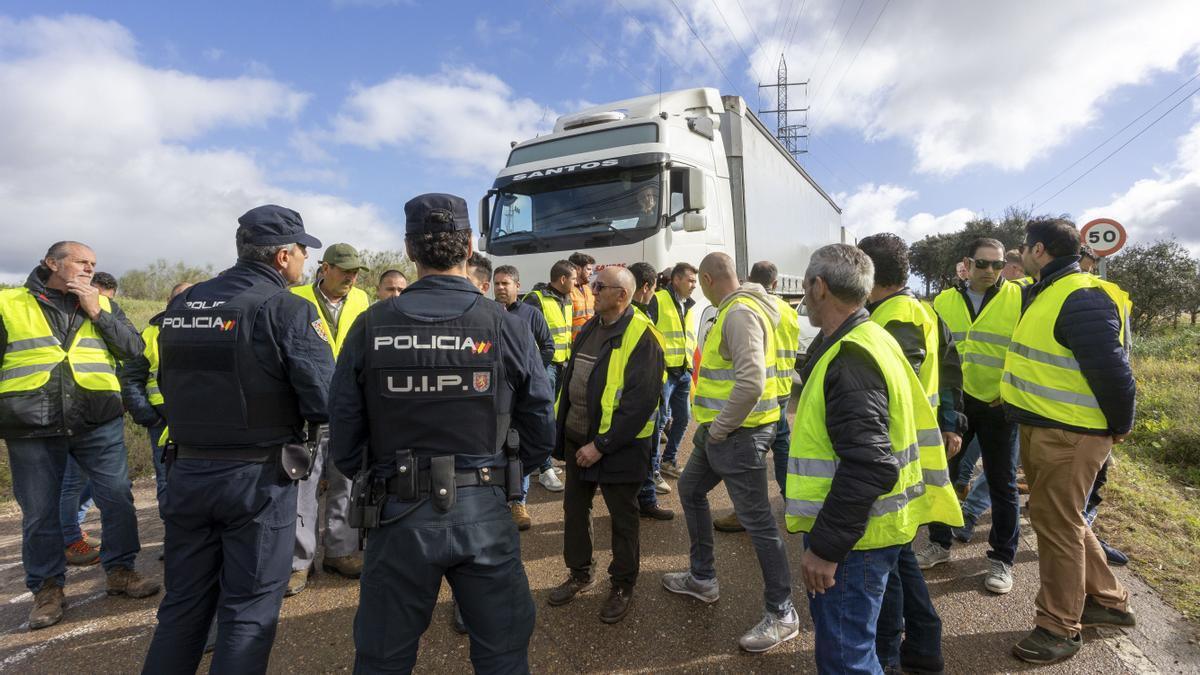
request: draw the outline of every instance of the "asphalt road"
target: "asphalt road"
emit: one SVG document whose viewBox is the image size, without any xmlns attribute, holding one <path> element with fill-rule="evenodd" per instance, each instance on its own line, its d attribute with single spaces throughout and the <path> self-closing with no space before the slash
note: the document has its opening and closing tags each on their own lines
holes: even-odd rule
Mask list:
<svg viewBox="0 0 1200 675">
<path fill-rule="evenodd" d="M 764 655 L 741 654 L 735 640 L 760 618 L 762 586 L 753 550 L 745 534 L 717 534 L 717 561 L 722 594 L 720 602 L 710 606 L 666 593 L 658 579 L 663 572 L 686 569 L 688 540 L 683 519 L 666 522 L 642 520 L 642 568 L 632 610 L 621 624 L 601 624 L 597 615 L 608 588 L 606 581 L 564 608 L 546 605 L 548 592 L 563 579 L 561 497 L 534 485 L 529 500 L 535 526 L 522 535 L 522 552 L 538 612 L 537 627 L 529 650 L 534 673 L 814 672 L 812 634 L 804 593 L 798 582 L 793 587 L 803 626 L 800 637 Z M 50 628 L 30 633 L 25 624 L 31 601 L 23 583 L 19 513 L 14 504 L 0 515 L 0 672 L 45 673 L 138 673 L 151 637 L 160 596 L 139 600 L 106 597 L 100 566 L 69 569 L 65 620 Z M 983 521 L 972 544 L 955 546 L 953 561 L 928 572 L 929 587 L 945 624 L 944 649 L 948 673 L 993 673 L 1035 670 L 1010 656 L 1010 646 L 1030 629 L 1038 580 L 1035 538 L 1025 522 L 1011 594 L 995 596 L 982 589 L 988 523 Z M 1038 669 L 1050 673 L 1200 673 L 1199 631 L 1168 606 L 1136 576 L 1122 570 L 1117 573 L 1131 590 L 1139 625 L 1135 630 L 1087 629 L 1082 653 L 1066 663 Z M 358 598 L 358 582 L 319 573 L 304 593 L 285 600 L 270 669 L 274 673 L 314 673 L 349 671 L 353 657 L 352 625 Z M 469 671 L 468 639 L 451 631 L 449 593 L 445 585 L 430 627 L 422 641 L 417 670 L 421 673 L 459 673 Z M 143 549 L 137 567 L 143 573 L 161 578 L 162 529 L 154 502 L 152 480 L 134 485 Z M 601 498 L 596 498 L 594 519 L 598 568 L 604 571 L 609 561 L 608 517 Z M 712 495 L 715 514 L 722 515 L 732 508 L 720 486 Z M 793 569 L 799 569 L 799 536 L 787 536 Z M 679 511 L 676 497 L 668 494 L 662 503 Z"/>
</svg>

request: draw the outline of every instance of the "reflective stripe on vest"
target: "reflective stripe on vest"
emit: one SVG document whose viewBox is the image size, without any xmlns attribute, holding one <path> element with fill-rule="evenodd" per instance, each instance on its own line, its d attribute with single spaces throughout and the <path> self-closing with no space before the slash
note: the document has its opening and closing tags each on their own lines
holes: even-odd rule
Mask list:
<svg viewBox="0 0 1200 675">
<path fill-rule="evenodd" d="M 619 343 L 611 352 L 608 363 L 604 390 L 601 395 L 601 416 L 598 434 L 606 434 L 611 426 L 612 417 L 619 404 L 630 357 L 645 332 L 650 331 L 661 347 L 665 347 L 665 340 L 645 315 L 635 309 L 631 319 L 620 339 Z M 649 437 L 654 431 L 656 414 L 652 413 L 635 438 L 641 439 Z M 663 384 L 667 374 L 663 371 Z M 568 388 L 564 386 L 563 391 Z"/>
<path fill-rule="evenodd" d="M 692 309 L 687 310 L 684 317 L 679 317 L 679 309 L 669 291 L 664 289 L 655 292 L 658 309 L 656 327 L 666 341 L 664 355 L 667 368 L 675 368 L 689 366 L 697 344 Z"/>
<path fill-rule="evenodd" d="M 936 314 L 924 304 L 907 294 L 898 294 L 883 302 L 871 312 L 871 320 L 884 327 L 893 322 L 913 324 L 920 328 L 924 337 L 925 358 L 917 374 L 925 393 L 925 398 L 936 407 L 939 400 L 939 347 L 938 328 Z"/>
<path fill-rule="evenodd" d="M 1005 356 L 1020 315 L 1022 297 L 1020 287 L 1014 283 L 1004 282 L 997 288 L 996 292 L 972 321 L 968 301 L 958 289 L 953 288 L 942 291 L 934 300 L 934 307 L 940 317 L 949 327 L 956 340 L 956 347 L 961 357 L 964 391 L 975 399 L 989 403 L 999 398 Z"/>
<path fill-rule="evenodd" d="M 317 314 L 329 342 L 335 361 L 340 352 L 341 345 L 357 317 L 371 305 L 369 297 L 363 290 L 353 287 L 343 301 L 343 305 L 338 318 L 337 332 L 330 330 L 323 313 L 313 284 L 293 287 L 289 291 L 307 300 L 317 309 Z"/>
<path fill-rule="evenodd" d="M 776 388 L 776 394 L 781 405 L 786 403 L 792 389 L 792 372 L 795 367 L 800 331 L 800 322 L 798 311 L 780 296 L 774 296 L 780 315 L 780 321 L 776 326 L 776 363 L 774 369 L 774 373 Z"/>
<path fill-rule="evenodd" d="M 889 434 L 893 454 L 899 467 L 899 478 L 891 490 L 877 499 L 871 506 L 864 535 L 853 547 L 858 551 L 910 543 L 920 525 L 936 521 L 956 526 L 962 522 L 961 510 L 949 478 L 945 452 L 933 409 L 926 401 L 922 386 L 894 339 L 877 323 L 863 322 L 851 330 L 821 356 L 805 383 L 798 406 L 790 445 L 785 493 L 785 519 L 789 532 L 807 532 L 811 530 L 829 492 L 839 463 L 826 427 L 825 376 L 829 365 L 847 342 L 859 345 L 877 364 L 887 385 Z"/>
<path fill-rule="evenodd" d="M 68 350 L 64 351 L 60 341 L 54 335 L 36 298 L 25 287 L 0 291 L 0 316 L 6 329 L 8 342 L 0 367 L 0 394 L 35 391 L 49 382 L 51 372 L 66 359 L 69 364 L 74 382 L 81 389 L 100 392 L 120 392 L 120 387 L 116 375 L 116 360 L 90 319 L 85 318 Z M 101 311 L 111 312 L 113 307 L 106 296 L 98 296 Z"/>
<path fill-rule="evenodd" d="M 567 305 L 553 295 L 536 289 L 530 293 L 538 298 L 555 347 L 552 363 L 565 363 L 570 355 L 570 348 L 572 337 L 572 324 Z"/>
<path fill-rule="evenodd" d="M 146 383 L 146 390 L 149 403 L 156 406 L 165 404 L 158 382 L 158 378 L 160 366 L 160 359 L 158 345 L 159 326 L 149 325 L 142 332 L 142 336 L 145 343 L 143 354 L 149 365 L 148 377 Z"/>
<path fill-rule="evenodd" d="M 760 317 L 767 331 L 764 347 L 767 372 L 763 384 L 762 394 L 750 413 L 742 423 L 740 427 L 756 427 L 779 421 L 780 410 L 775 383 L 775 355 L 776 341 L 773 323 L 756 301 L 748 297 L 739 296 L 720 309 L 713 329 L 708 333 L 700 363 L 698 382 L 695 387 L 693 402 L 693 417 L 701 424 L 712 422 L 727 404 L 734 387 L 733 363 L 720 355 L 723 324 L 730 310 L 736 305 L 744 305 Z"/>
<path fill-rule="evenodd" d="M 1025 310 L 1016 328 L 1006 356 L 1001 384 L 1001 397 L 1006 403 L 1053 421 L 1074 427 L 1108 431 L 1109 425 L 1072 351 L 1054 339 L 1054 328 L 1063 305 L 1071 293 L 1084 288 L 1100 288 L 1106 292 L 1120 311 L 1121 297 L 1091 274 L 1072 273 L 1054 281 L 1037 295 Z M 1124 343 L 1124 330 L 1118 338 Z"/>
</svg>

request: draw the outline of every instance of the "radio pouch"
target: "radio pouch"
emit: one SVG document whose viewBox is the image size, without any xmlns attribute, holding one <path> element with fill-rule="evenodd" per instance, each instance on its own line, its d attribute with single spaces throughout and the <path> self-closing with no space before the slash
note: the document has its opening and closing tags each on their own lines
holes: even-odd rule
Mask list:
<svg viewBox="0 0 1200 675">
<path fill-rule="evenodd" d="M 453 507 L 456 501 L 456 489 L 455 458 L 451 455 L 430 458 L 430 496 L 435 507 L 440 513 L 446 513 Z"/>
</svg>

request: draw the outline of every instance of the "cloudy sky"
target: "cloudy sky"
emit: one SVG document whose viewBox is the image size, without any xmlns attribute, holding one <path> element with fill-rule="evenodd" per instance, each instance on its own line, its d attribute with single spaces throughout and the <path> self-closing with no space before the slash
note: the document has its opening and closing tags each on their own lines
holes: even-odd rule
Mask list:
<svg viewBox="0 0 1200 675">
<path fill-rule="evenodd" d="M 810 82 L 791 91 L 792 106 L 809 106 L 810 150 L 800 160 L 844 208 L 844 220 L 859 236 L 890 229 L 910 239 L 956 227 L 977 214 L 999 215 L 1012 204 L 1084 219 L 1106 215 L 1126 223 L 1134 243 L 1172 235 L 1200 251 L 1200 94 L 1184 100 L 1200 86 L 1200 3 L 1193 0 L 1104 0 L 912 2 L 881 0 L 518 0 L 491 2 L 403 0 L 323 0 L 234 3 L 69 2 L 9 0 L 0 11 L 0 281 L 22 280 L 52 240 L 73 238 L 94 244 L 102 267 L 117 274 L 157 258 L 223 265 L 233 258 L 232 236 L 237 216 L 254 205 L 272 201 L 298 209 L 317 236 L 373 249 L 398 247 L 405 200 L 426 190 L 458 192 L 474 204 L 504 161 L 509 142 L 549 130 L 556 116 L 588 104 L 681 87 L 711 86 L 743 96 L 760 109 L 774 108 L 773 89 L 759 96 L 758 82 L 774 82 L 781 53 L 786 56 L 790 80 Z M 1129 144 L 1073 185 L 1066 187 L 1128 140 Z"/>
</svg>

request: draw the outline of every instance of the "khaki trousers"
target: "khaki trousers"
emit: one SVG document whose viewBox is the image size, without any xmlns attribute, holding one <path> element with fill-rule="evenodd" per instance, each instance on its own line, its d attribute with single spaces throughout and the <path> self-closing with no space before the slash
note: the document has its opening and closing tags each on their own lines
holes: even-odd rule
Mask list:
<svg viewBox="0 0 1200 675">
<path fill-rule="evenodd" d="M 1080 619 L 1086 596 L 1091 595 L 1103 606 L 1126 611 L 1128 607 L 1128 592 L 1112 573 L 1099 542 L 1085 521 L 1082 512 L 1098 472 L 1111 453 L 1112 437 L 1080 434 L 1058 429 L 1020 425 L 1020 454 L 1030 489 L 1029 514 L 1037 539 L 1041 585 L 1036 600 L 1036 625 L 1060 636 L 1073 637 L 1081 630 Z"/>
</svg>

